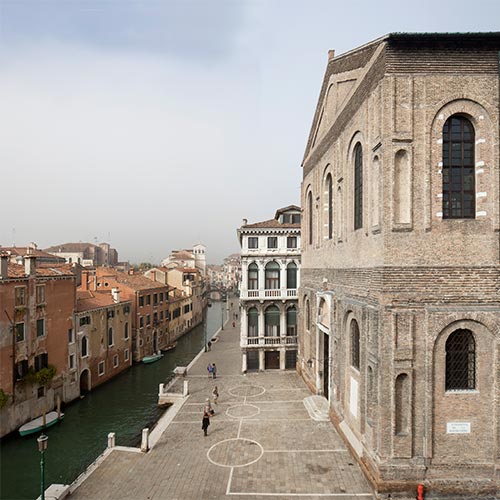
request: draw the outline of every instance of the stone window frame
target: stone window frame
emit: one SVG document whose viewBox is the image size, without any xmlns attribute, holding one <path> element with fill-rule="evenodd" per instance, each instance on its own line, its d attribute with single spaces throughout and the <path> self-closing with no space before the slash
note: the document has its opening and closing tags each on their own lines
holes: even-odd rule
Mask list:
<svg viewBox="0 0 500 500">
<path fill-rule="evenodd" d="M 344 159 L 345 163 L 347 167 L 345 172 L 347 177 L 347 183 L 345 187 L 345 191 L 346 195 L 344 201 L 346 208 L 343 212 L 342 216 L 346 218 L 347 231 L 357 232 L 364 229 L 367 219 L 365 212 L 368 206 L 367 199 L 368 194 L 367 171 L 369 167 L 368 160 L 368 149 L 363 133 L 358 129 L 351 137 Z M 362 172 L 361 207 L 361 226 L 355 229 L 355 197 L 354 193 L 355 189 L 355 151 L 358 144 L 361 146 Z"/>
<path fill-rule="evenodd" d="M 430 171 L 425 173 L 430 179 L 429 199 L 427 201 L 427 217 L 426 224 L 428 228 L 437 223 L 450 225 L 468 223 L 473 224 L 486 220 L 498 221 L 498 210 L 494 202 L 496 195 L 495 187 L 496 181 L 494 174 L 494 162 L 497 157 L 494 147 L 494 128 L 490 115 L 486 110 L 486 106 L 476 100 L 467 98 L 463 95 L 457 95 L 439 103 L 429 123 L 430 139 Z M 452 115 L 462 115 L 470 121 L 475 131 L 475 148 L 474 152 L 475 170 L 476 213 L 474 219 L 442 219 L 442 156 L 443 126 Z"/>
<path fill-rule="evenodd" d="M 98 376 L 103 376 L 105 373 L 105 365 L 104 361 L 100 361 L 98 364 Z"/>
</svg>

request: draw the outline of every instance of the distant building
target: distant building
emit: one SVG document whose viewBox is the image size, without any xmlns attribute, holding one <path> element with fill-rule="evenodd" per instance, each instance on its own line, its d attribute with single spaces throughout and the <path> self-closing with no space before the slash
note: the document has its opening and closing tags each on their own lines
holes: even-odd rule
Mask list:
<svg viewBox="0 0 500 500">
<path fill-rule="evenodd" d="M 76 263 L 86 267 L 108 266 L 113 267 L 118 263 L 118 252 L 107 243 L 101 243 L 97 245 L 89 243 L 65 243 L 65 244 L 53 246 L 46 249 L 45 252 L 52 254 L 65 259 L 69 263 Z"/>
<path fill-rule="evenodd" d="M 206 276 L 206 246 L 199 244 L 195 244 L 192 249 L 174 250 L 171 253 L 167 258 L 162 261 L 161 266 L 169 267 L 172 264 L 176 264 L 182 267 L 192 268 L 195 267 L 200 270 L 202 276 Z"/>
<path fill-rule="evenodd" d="M 68 338 L 74 337 L 75 290 L 75 277 L 68 266 L 55 269 L 38 267 L 36 253 L 32 255 L 28 253 L 24 258 L 24 266 L 12 263 L 10 254 L 1 254 L 0 279 L 0 390 L 8 399 L 0 398 L 0 437 L 13 431 L 26 422 L 54 409 L 57 395 L 65 403 L 79 396 L 78 380 L 75 373 L 68 370 Z"/>
<path fill-rule="evenodd" d="M 37 265 L 46 264 L 63 264 L 67 261 L 63 257 L 59 257 L 39 249 L 35 243 L 31 243 L 29 246 L 23 247 L 0 247 L 0 251 L 10 256 L 10 262 L 24 265 L 24 257 L 28 254 L 36 257 Z"/>
<path fill-rule="evenodd" d="M 297 292 L 300 285 L 300 218 L 301 208 L 291 205 L 276 212 L 274 219 L 248 225 L 246 219 L 237 232 L 241 247 L 241 285 L 240 289 L 242 370 L 295 369 L 297 354 Z"/>
</svg>

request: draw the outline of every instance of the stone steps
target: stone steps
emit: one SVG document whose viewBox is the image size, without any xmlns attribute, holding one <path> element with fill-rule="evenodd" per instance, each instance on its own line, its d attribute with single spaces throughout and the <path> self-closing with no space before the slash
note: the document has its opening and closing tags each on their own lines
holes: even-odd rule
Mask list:
<svg viewBox="0 0 500 500">
<path fill-rule="evenodd" d="M 318 421 L 329 421 L 329 402 L 325 397 L 317 395 L 312 395 L 304 398 L 303 403 L 311 418 L 312 419 Z"/>
</svg>

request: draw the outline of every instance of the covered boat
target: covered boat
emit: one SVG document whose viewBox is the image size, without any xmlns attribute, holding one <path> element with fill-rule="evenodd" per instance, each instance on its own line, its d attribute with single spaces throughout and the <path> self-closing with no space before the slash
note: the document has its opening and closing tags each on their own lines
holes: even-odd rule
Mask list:
<svg viewBox="0 0 500 500">
<path fill-rule="evenodd" d="M 36 433 L 54 425 L 64 418 L 64 413 L 60 413 L 58 417 L 58 412 L 52 411 L 45 415 L 45 425 L 43 415 L 25 424 L 19 428 L 19 432 L 21 436 L 23 436 L 31 434 Z"/>
</svg>

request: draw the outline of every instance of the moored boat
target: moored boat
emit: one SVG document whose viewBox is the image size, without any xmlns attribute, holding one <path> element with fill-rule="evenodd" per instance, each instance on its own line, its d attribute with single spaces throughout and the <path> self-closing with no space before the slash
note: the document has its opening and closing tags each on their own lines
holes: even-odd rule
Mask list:
<svg viewBox="0 0 500 500">
<path fill-rule="evenodd" d="M 44 423 L 44 419 L 43 415 L 25 424 L 19 428 L 19 432 L 21 436 L 24 436 L 36 433 L 54 425 L 64 418 L 64 413 L 60 413 L 58 417 L 58 412 L 52 411 L 45 415 L 45 426 Z"/>
<path fill-rule="evenodd" d="M 173 349 L 177 346 L 177 342 L 172 342 L 174 343 L 169 344 L 164 348 L 161 349 L 162 352 L 165 352 Z"/>
<path fill-rule="evenodd" d="M 148 356 L 146 356 L 142 358 L 142 362 L 147 364 L 152 363 L 159 360 L 159 359 L 163 357 L 163 355 L 161 352 Z"/>
</svg>

